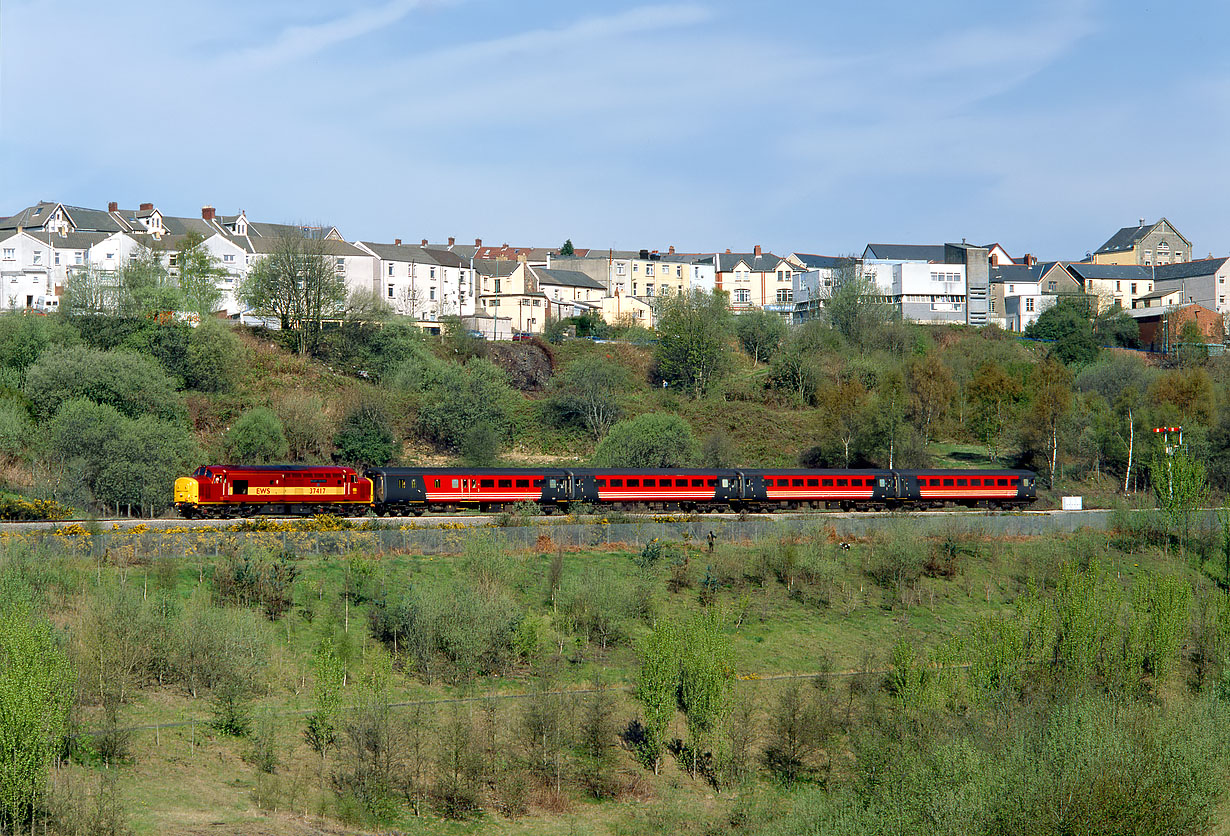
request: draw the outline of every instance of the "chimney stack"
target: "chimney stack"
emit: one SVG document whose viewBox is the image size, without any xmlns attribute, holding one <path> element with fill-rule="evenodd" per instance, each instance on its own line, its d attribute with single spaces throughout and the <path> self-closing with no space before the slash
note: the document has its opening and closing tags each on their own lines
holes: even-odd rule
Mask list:
<svg viewBox="0 0 1230 836">
<path fill-rule="evenodd" d="M 428 239 L 421 239 L 421 246 L 426 247 L 428 244 Z"/>
<path fill-rule="evenodd" d="M 732 249 L 728 248 L 725 250 L 725 254 L 731 254 L 731 250 Z"/>
<path fill-rule="evenodd" d="M 403 240 L 399 238 L 395 238 L 394 245 L 397 246 L 401 246 Z"/>
<path fill-rule="evenodd" d="M 475 247 L 481 247 L 482 245 L 482 239 L 476 237 L 475 240 Z"/>
<path fill-rule="evenodd" d="M 675 249 L 673 245 L 670 245 L 668 249 L 668 254 L 675 254 Z"/>
<path fill-rule="evenodd" d="M 201 214 L 203 220 L 208 221 L 214 220 L 215 216 L 215 208 L 209 205 L 202 207 Z"/>
<path fill-rule="evenodd" d="M 449 236 L 448 239 L 448 245 L 451 249 L 455 244 L 455 237 L 453 236 Z"/>
<path fill-rule="evenodd" d="M 1145 218 L 1141 217 L 1139 220 L 1139 226 L 1144 226 L 1146 222 Z"/>
<path fill-rule="evenodd" d="M 118 212 L 118 204 L 115 200 L 108 203 L 108 212 L 113 213 Z"/>
<path fill-rule="evenodd" d="M 757 244 L 754 247 L 754 256 L 762 256 L 762 250 L 761 245 Z"/>
<path fill-rule="evenodd" d="M 151 203 L 142 203 L 138 206 L 140 211 L 152 211 L 155 206 Z"/>
</svg>

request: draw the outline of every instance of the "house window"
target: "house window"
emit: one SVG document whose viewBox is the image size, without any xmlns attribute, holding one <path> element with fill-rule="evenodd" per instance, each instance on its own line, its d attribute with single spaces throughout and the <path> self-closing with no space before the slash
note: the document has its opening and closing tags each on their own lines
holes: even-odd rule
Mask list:
<svg viewBox="0 0 1230 836">
<path fill-rule="evenodd" d="M 436 289 L 434 286 L 429 288 L 429 301 L 435 301 L 436 297 Z"/>
<path fill-rule="evenodd" d="M 1048 281 L 1048 292 L 1054 293 L 1057 289 L 1057 283 L 1054 281 Z"/>
<path fill-rule="evenodd" d="M 15 248 L 3 248 L 3 260 L 15 260 Z"/>
<path fill-rule="evenodd" d="M 989 308 L 991 313 L 995 313 L 996 309 L 996 302 L 994 298 L 990 299 L 990 304 Z"/>
<path fill-rule="evenodd" d="M 1174 262 L 1176 263 L 1183 261 L 1183 255 L 1182 251 L 1175 251 Z"/>
<path fill-rule="evenodd" d="M 1010 284 L 1009 284 L 1008 289 L 1008 293 L 1013 295 L 1014 291 L 1014 285 Z"/>
<path fill-rule="evenodd" d="M 748 304 L 750 301 L 750 290 L 746 288 L 739 288 L 734 291 L 734 301 L 739 304 Z"/>
<path fill-rule="evenodd" d="M 59 267 L 60 264 L 60 252 L 56 251 L 54 254 L 54 264 Z"/>
<path fill-rule="evenodd" d="M 632 265 L 632 272 L 636 274 L 639 270 L 639 264 L 634 262 Z"/>
<path fill-rule="evenodd" d="M 1025 308 L 1026 312 L 1034 312 L 1034 297 L 1027 297 L 1025 300 Z"/>
<path fill-rule="evenodd" d="M 621 276 L 625 275 L 625 265 L 622 263 L 617 263 L 615 266 L 616 275 Z"/>
<path fill-rule="evenodd" d="M 434 266 L 429 268 L 429 278 L 436 278 L 436 269 Z"/>
<path fill-rule="evenodd" d="M 345 271 L 345 261 L 344 257 L 337 257 L 336 262 L 336 272 L 341 273 Z"/>
<path fill-rule="evenodd" d="M 394 289 L 394 285 L 391 284 L 387 286 L 387 294 L 388 298 L 394 298 L 395 293 Z"/>
<path fill-rule="evenodd" d="M 234 263 L 236 257 L 232 254 L 224 254 L 223 259 L 224 263 Z"/>
<path fill-rule="evenodd" d="M 41 264 L 42 255 L 42 251 L 37 250 L 32 253 L 33 260 L 33 264 L 37 265 Z"/>
<path fill-rule="evenodd" d="M 652 283 L 646 283 L 646 295 L 650 297 L 654 296 L 655 289 L 655 285 Z"/>
<path fill-rule="evenodd" d="M 651 264 L 646 264 L 645 269 L 645 276 L 654 276 L 654 265 L 650 263 Z"/>
<path fill-rule="evenodd" d="M 1121 288 L 1121 281 L 1116 281 L 1115 284 L 1115 290 L 1120 292 Z"/>
<path fill-rule="evenodd" d="M 77 266 L 83 264 L 83 252 L 77 250 L 74 254 L 74 262 Z"/>
<path fill-rule="evenodd" d="M 497 278 L 494 281 L 494 292 L 498 294 L 501 290 L 501 279 Z"/>
<path fill-rule="evenodd" d="M 682 275 L 682 266 L 677 264 L 676 269 L 676 277 L 681 279 Z"/>
<path fill-rule="evenodd" d="M 387 274 L 391 277 L 394 276 L 394 269 L 395 265 L 391 263 L 388 266 Z"/>
<path fill-rule="evenodd" d="M 114 260 L 115 256 L 115 252 L 109 252 L 105 256 L 106 260 Z M 175 262 L 175 257 L 174 253 L 171 257 L 171 266 L 174 266 Z"/>
<path fill-rule="evenodd" d="M 1136 296 L 1137 292 L 1137 283 L 1133 282 L 1132 284 L 1131 282 L 1131 294 Z"/>
<path fill-rule="evenodd" d="M 777 272 L 777 278 L 779 281 L 783 280 L 784 275 L 783 271 L 779 270 Z"/>
</svg>

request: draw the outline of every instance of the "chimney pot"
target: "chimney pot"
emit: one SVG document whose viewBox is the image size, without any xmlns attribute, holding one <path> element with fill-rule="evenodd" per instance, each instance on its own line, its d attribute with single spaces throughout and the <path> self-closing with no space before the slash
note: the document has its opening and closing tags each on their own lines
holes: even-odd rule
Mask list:
<svg viewBox="0 0 1230 836">
<path fill-rule="evenodd" d="M 725 250 L 725 254 L 731 254 L 731 250 L 732 249 L 728 248 Z"/>
<path fill-rule="evenodd" d="M 201 214 L 203 220 L 212 221 L 215 216 L 215 208 L 209 205 L 202 207 Z"/>
<path fill-rule="evenodd" d="M 1144 226 L 1146 222 L 1145 218 L 1141 217 L 1139 220 L 1139 226 Z"/>
<path fill-rule="evenodd" d="M 118 211 L 118 204 L 115 200 L 108 203 L 108 212 L 114 213 Z"/>
<path fill-rule="evenodd" d="M 448 239 L 448 246 L 452 248 L 455 244 L 455 237 L 453 236 L 449 236 Z"/>
<path fill-rule="evenodd" d="M 139 207 L 140 211 L 152 211 L 154 207 L 152 203 L 141 203 Z"/>
<path fill-rule="evenodd" d="M 421 246 L 426 247 L 428 244 L 428 239 L 423 238 L 425 239 L 421 239 Z"/>
<path fill-rule="evenodd" d="M 761 245 L 757 244 L 754 247 L 754 256 L 762 256 L 762 250 Z"/>
<path fill-rule="evenodd" d="M 481 247 L 482 245 L 482 239 L 476 237 L 475 240 L 475 246 L 477 247 Z"/>
<path fill-rule="evenodd" d="M 394 242 L 395 246 L 401 246 L 402 242 L 402 239 L 396 237 Z"/>
</svg>

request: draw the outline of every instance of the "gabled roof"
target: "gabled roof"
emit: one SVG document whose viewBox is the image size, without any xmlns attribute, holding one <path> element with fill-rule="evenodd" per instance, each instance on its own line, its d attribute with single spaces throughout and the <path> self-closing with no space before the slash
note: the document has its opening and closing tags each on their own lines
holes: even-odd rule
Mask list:
<svg viewBox="0 0 1230 836">
<path fill-rule="evenodd" d="M 1165 217 L 1153 223 L 1145 223 L 1135 226 L 1122 228 L 1103 244 L 1096 252 L 1100 254 L 1126 251 L 1132 249 L 1135 245 L 1139 241 L 1160 225 L 1166 224 L 1186 243 L 1190 246 L 1190 242 L 1175 229 Z"/>
<path fill-rule="evenodd" d="M 1215 275 L 1226 263 L 1230 257 L 1221 257 L 1195 261 L 1156 265 L 1154 269 L 1158 280 L 1181 279 Z"/>
<path fill-rule="evenodd" d="M 421 247 L 395 244 L 385 244 L 363 241 L 361 246 L 367 249 L 383 260 L 391 261 L 435 264 L 439 263 L 432 251 Z"/>
<path fill-rule="evenodd" d="M 1038 283 L 1051 266 L 1039 263 L 1031 266 L 1023 265 L 999 265 L 990 267 L 989 279 L 991 283 Z"/>
<path fill-rule="evenodd" d="M 580 287 L 605 291 L 605 286 L 596 280 L 582 272 L 562 269 L 550 269 L 539 267 L 526 267 L 537 277 L 540 284 L 544 284 L 575 287 Z"/>
<path fill-rule="evenodd" d="M 850 257 L 836 256 L 838 257 L 795 252 L 794 255 L 805 266 L 810 270 L 821 269 L 834 269 L 842 267 L 856 260 Z"/>
<path fill-rule="evenodd" d="M 520 266 L 521 262 L 505 260 L 485 259 L 474 259 L 474 265 L 475 271 L 481 275 L 500 278 L 510 276 Z"/>
<path fill-rule="evenodd" d="M 1137 265 L 1120 265 L 1092 264 L 1084 262 L 1074 262 L 1067 265 L 1068 271 L 1082 281 L 1089 280 L 1150 280 L 1154 277 L 1151 268 Z"/>
<path fill-rule="evenodd" d="M 864 252 L 863 258 L 890 261 L 904 261 L 945 262 L 945 245 L 876 244 L 868 244 Z"/>
<path fill-rule="evenodd" d="M 130 224 L 106 211 L 81 207 L 76 207 L 64 205 L 63 207 L 72 225 L 79 230 L 86 231 L 118 232 L 125 231 L 144 231 L 144 226 Z"/>
<path fill-rule="evenodd" d="M 428 247 L 423 249 L 436 263 L 442 266 L 460 268 L 468 268 L 469 264 L 469 258 L 463 258 L 459 255 L 446 249 Z"/>
<path fill-rule="evenodd" d="M 96 232 L 70 232 L 65 235 L 44 231 L 25 230 L 25 232 L 41 242 L 45 242 L 54 249 L 67 250 L 83 250 L 88 249 L 108 238 L 116 233 Z"/>
<path fill-rule="evenodd" d="M 715 265 L 718 272 L 730 272 L 741 262 L 745 263 L 752 272 L 773 272 L 784 259 L 772 253 L 763 253 L 758 256 L 754 253 L 721 253 L 716 255 Z M 791 269 L 795 269 L 792 264 Z"/>
<path fill-rule="evenodd" d="M 0 228 L 7 229 L 13 229 L 31 227 L 41 227 L 60 204 L 52 202 L 39 201 L 40 202 L 21 211 L 4 220 L 0 224 Z"/>
<path fill-rule="evenodd" d="M 181 236 L 194 232 L 208 238 L 215 234 L 222 232 L 229 235 L 229 230 L 200 218 L 164 216 L 162 218 L 162 226 L 170 235 Z"/>
</svg>

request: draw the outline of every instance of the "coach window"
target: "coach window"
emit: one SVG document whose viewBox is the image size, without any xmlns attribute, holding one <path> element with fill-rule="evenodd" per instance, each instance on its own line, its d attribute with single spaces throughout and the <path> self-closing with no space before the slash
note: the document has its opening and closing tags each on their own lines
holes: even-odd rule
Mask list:
<svg viewBox="0 0 1230 836">
<path fill-rule="evenodd" d="M 707 487 L 716 487 L 716 480 L 714 479 L 708 479 L 706 483 Z"/>
<path fill-rule="evenodd" d="M 458 479 L 451 479 L 451 486 L 453 489 L 457 489 L 461 486 Z"/>
<path fill-rule="evenodd" d="M 490 479 L 484 479 L 480 481 L 480 487 L 485 488 L 489 488 L 494 487 L 494 480 Z"/>
<path fill-rule="evenodd" d="M 596 480 L 598 487 L 607 487 L 607 480 L 601 478 Z"/>
<path fill-rule="evenodd" d="M 1008 480 L 1005 478 L 999 478 L 997 481 L 998 486 L 1004 487 L 1008 485 Z"/>
<path fill-rule="evenodd" d="M 499 479 L 498 482 L 498 487 L 503 488 L 508 488 L 512 487 L 512 479 Z"/>
<path fill-rule="evenodd" d="M 656 479 L 644 479 L 644 487 L 656 487 Z"/>
<path fill-rule="evenodd" d="M 957 481 L 957 486 L 968 486 L 968 481 L 964 478 L 958 478 Z"/>
<path fill-rule="evenodd" d="M 970 481 L 970 486 L 981 486 L 981 479 L 977 478 L 971 478 Z"/>
<path fill-rule="evenodd" d="M 623 479 L 611 479 L 611 487 L 623 487 Z"/>
<path fill-rule="evenodd" d="M 850 481 L 851 486 L 857 486 L 861 487 L 863 483 L 861 478 L 852 478 Z"/>
<path fill-rule="evenodd" d="M 792 486 L 796 486 L 800 487 L 804 485 L 804 480 L 800 478 L 792 480 Z"/>
<path fill-rule="evenodd" d="M 403 478 L 398 480 L 398 485 L 399 489 L 406 489 L 406 482 Z"/>
<path fill-rule="evenodd" d="M 826 478 L 822 480 L 822 486 L 827 487 L 833 487 L 833 480 L 830 478 Z"/>
<path fill-rule="evenodd" d="M 931 478 L 929 481 L 929 487 L 940 487 L 940 480 L 937 478 Z"/>
<path fill-rule="evenodd" d="M 1015 485 L 1019 484 L 1019 480 L 1018 479 L 1014 477 L 1009 480 L 1010 484 L 1015 486 Z"/>
<path fill-rule="evenodd" d="M 434 487 L 438 489 L 441 487 L 441 480 L 439 479 L 435 479 L 434 482 Z"/>
<path fill-rule="evenodd" d="M 517 479 L 516 482 L 516 487 L 520 488 L 524 488 L 529 487 L 529 480 L 525 479 Z"/>
<path fill-rule="evenodd" d="M 640 487 L 640 479 L 627 479 L 627 487 Z"/>
<path fill-rule="evenodd" d="M 843 487 L 848 486 L 848 480 L 844 478 L 840 478 L 836 480 L 836 486 Z"/>
<path fill-rule="evenodd" d="M 954 480 L 950 478 L 945 478 L 943 481 L 943 487 L 952 487 L 954 484 Z"/>
<path fill-rule="evenodd" d="M 669 479 L 660 479 L 659 482 L 659 486 L 664 487 L 669 487 L 672 485 L 672 481 Z"/>
<path fill-rule="evenodd" d="M 704 479 L 694 479 L 690 481 L 692 487 L 704 487 Z"/>
</svg>

